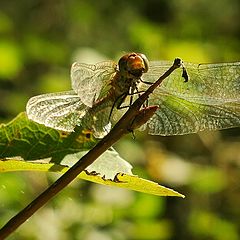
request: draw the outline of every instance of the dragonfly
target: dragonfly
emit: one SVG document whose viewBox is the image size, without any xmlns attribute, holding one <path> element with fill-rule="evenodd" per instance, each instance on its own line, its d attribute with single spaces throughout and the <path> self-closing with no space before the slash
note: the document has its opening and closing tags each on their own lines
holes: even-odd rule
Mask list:
<svg viewBox="0 0 240 240">
<path fill-rule="evenodd" d="M 168 61 L 149 61 L 145 55 L 140 53 L 128 53 L 121 57 L 118 63 L 111 61 L 105 61 L 94 64 L 88 64 L 76 62 L 72 64 L 71 71 L 71 81 L 73 90 L 62 92 L 45 94 L 32 97 L 27 103 L 26 110 L 28 118 L 34 121 L 52 128 L 68 132 L 72 132 L 76 126 L 81 126 L 92 131 L 95 137 L 101 138 L 107 134 L 111 128 L 111 124 L 116 118 L 117 113 L 123 113 L 132 102 L 164 73 L 172 66 L 172 62 Z M 211 64 L 197 64 L 184 62 L 184 65 L 188 73 L 188 80 L 183 81 L 183 73 L 182 69 L 177 69 L 168 76 L 154 91 L 149 97 L 147 103 L 149 106 L 154 105 L 159 107 L 153 116 L 140 130 L 147 130 L 149 134 L 167 136 L 195 133 L 206 130 L 218 130 L 240 126 L 240 62 Z"/>
</svg>

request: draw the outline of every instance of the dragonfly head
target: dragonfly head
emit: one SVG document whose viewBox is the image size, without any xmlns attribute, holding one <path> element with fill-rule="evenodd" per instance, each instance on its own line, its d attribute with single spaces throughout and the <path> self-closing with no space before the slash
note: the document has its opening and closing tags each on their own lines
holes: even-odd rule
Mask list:
<svg viewBox="0 0 240 240">
<path fill-rule="evenodd" d="M 149 64 L 147 59 L 145 55 L 144 54 L 136 53 L 131 53 L 127 54 L 122 57 L 121 58 L 118 63 L 120 73 L 125 74 L 129 77 L 139 78 L 143 75 L 142 74 L 148 71 L 148 68 Z"/>
</svg>

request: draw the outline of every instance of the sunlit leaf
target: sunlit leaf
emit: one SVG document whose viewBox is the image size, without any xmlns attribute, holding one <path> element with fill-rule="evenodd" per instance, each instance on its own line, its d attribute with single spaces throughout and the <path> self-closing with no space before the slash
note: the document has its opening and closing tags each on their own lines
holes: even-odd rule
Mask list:
<svg viewBox="0 0 240 240">
<path fill-rule="evenodd" d="M 105 179 L 115 180 L 116 176 L 118 173 L 122 173 L 132 175 L 132 165 L 128 162 L 122 158 L 120 156 L 112 147 L 111 150 L 107 150 L 90 165 L 86 168 L 87 172 L 88 172 L 92 175 L 93 174 L 100 176 Z M 70 154 L 65 156 L 65 157 L 61 162 L 60 164 L 66 166 L 70 167 L 72 166 L 88 152 L 86 151 L 82 151 L 75 154 Z"/>
<path fill-rule="evenodd" d="M 14 157 L 19 156 L 26 160 L 31 160 L 47 158 L 51 158 L 55 163 L 61 161 L 64 156 L 71 153 L 75 153 L 80 151 L 92 148 L 96 144 L 96 139 L 92 135 L 90 131 L 83 129 L 79 127 L 76 127 L 75 132 L 69 133 L 55 130 L 29 120 L 24 113 L 20 113 L 17 117 L 7 124 L 0 124 L 0 157 L 4 158 L 9 157 Z"/>
<path fill-rule="evenodd" d="M 183 197 L 185 196 L 173 190 L 160 185 L 158 183 L 143 179 L 135 175 L 131 175 L 122 173 L 118 173 L 113 180 L 104 178 L 100 176 L 84 171 L 78 177 L 82 179 L 94 182 L 100 184 L 125 188 L 137 191 L 160 196 L 170 196 Z M 58 172 L 63 173 L 65 172 L 70 168 L 65 166 L 51 163 L 37 163 L 15 160 L 0 160 L 0 172 L 21 171 L 47 171 Z"/>
<path fill-rule="evenodd" d="M 72 133 L 66 133 L 52 129 L 28 120 L 25 113 L 21 113 L 13 120 L 9 123 L 0 125 L 0 157 L 4 159 L 0 161 L 0 172 L 19 171 L 48 171 L 64 173 L 71 166 L 86 154 L 87 150 L 91 149 L 96 142 L 90 131 L 84 130 L 79 127 Z M 126 188 L 138 191 L 161 196 L 177 196 L 182 197 L 184 196 L 172 190 L 159 185 L 159 184 L 146 180 L 132 174 L 132 167 L 128 162 L 121 158 L 115 150 L 111 149 L 102 154 L 93 164 L 87 167 L 85 171 L 80 174 L 79 178 L 101 184 Z M 19 156 L 24 160 L 16 160 Z"/>
</svg>

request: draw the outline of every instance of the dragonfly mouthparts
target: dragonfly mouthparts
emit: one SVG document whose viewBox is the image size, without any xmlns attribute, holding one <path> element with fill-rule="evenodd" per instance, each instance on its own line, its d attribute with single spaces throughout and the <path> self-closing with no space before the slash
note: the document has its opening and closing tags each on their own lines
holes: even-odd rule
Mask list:
<svg viewBox="0 0 240 240">
<path fill-rule="evenodd" d="M 140 78 L 144 72 L 144 69 L 142 68 L 138 69 L 132 69 L 127 72 L 129 73 L 135 77 L 138 78 Z"/>
</svg>

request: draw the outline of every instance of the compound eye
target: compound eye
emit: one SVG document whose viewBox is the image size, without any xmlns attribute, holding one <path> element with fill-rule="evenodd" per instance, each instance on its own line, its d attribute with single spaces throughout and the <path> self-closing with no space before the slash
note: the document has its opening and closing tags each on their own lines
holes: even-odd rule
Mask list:
<svg viewBox="0 0 240 240">
<path fill-rule="evenodd" d="M 149 62 L 146 56 L 145 55 L 140 53 L 139 56 L 141 56 L 142 59 L 144 63 L 145 69 L 144 68 L 144 72 L 145 74 L 148 70 L 149 68 Z"/>
<path fill-rule="evenodd" d="M 125 56 L 121 57 L 118 63 L 119 72 L 120 71 L 124 71 L 122 70 L 127 71 L 127 67 L 128 55 L 123 55 Z"/>
</svg>

